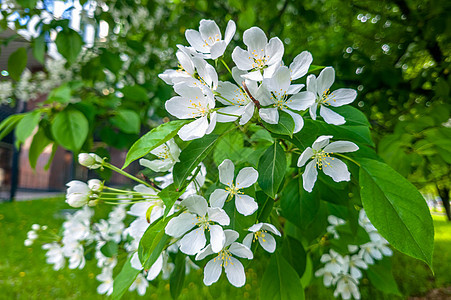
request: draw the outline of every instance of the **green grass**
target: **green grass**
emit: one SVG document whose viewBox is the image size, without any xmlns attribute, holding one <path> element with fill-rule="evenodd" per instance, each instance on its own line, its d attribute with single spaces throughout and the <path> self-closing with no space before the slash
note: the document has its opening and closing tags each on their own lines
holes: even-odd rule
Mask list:
<svg viewBox="0 0 451 300">
<path fill-rule="evenodd" d="M 45 225 L 56 231 L 64 220 L 60 210 L 69 208 L 62 199 L 49 199 L 0 204 L 0 299 L 106 299 L 96 293 L 98 282 L 95 277 L 100 271 L 95 265 L 95 261 L 88 261 L 84 270 L 70 270 L 66 268 L 59 271 L 54 271 L 51 265 L 45 264 L 45 253 L 38 244 L 27 248 L 23 244 L 26 234 L 34 223 Z M 442 287 L 451 286 L 451 275 L 449 268 L 451 260 L 451 224 L 442 217 L 434 217 L 435 233 L 434 267 L 435 278 L 427 266 L 416 260 L 396 252 L 393 258 L 393 273 L 404 296 L 398 299 L 404 299 L 413 295 L 423 295 L 432 289 Z M 247 267 L 247 284 L 242 288 L 238 289 L 228 284 L 224 275 L 219 282 L 208 288 L 202 284 L 202 271 L 193 272 L 186 278 L 180 299 L 258 299 L 262 267 L 255 263 Z M 169 285 L 165 281 L 161 281 L 154 286 L 149 287 L 145 298 L 141 298 L 134 292 L 128 293 L 126 299 L 170 299 L 169 292 Z M 385 295 L 371 287 L 364 279 L 361 286 L 362 299 L 397 299 L 390 295 Z M 320 285 L 315 284 L 307 290 L 307 299 L 331 299 L 332 290 L 326 289 Z M 100 216 L 105 215 L 106 211 L 98 211 Z"/>
</svg>

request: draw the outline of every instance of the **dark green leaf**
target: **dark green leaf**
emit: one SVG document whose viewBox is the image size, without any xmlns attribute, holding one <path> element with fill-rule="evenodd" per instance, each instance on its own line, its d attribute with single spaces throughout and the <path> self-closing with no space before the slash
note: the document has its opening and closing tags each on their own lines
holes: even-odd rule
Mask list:
<svg viewBox="0 0 451 300">
<path fill-rule="evenodd" d="M 131 255 L 130 258 L 127 260 L 119 274 L 114 278 L 113 287 L 113 292 L 111 296 L 112 299 L 119 300 L 129 288 L 135 280 L 138 275 L 141 271 L 136 269 L 132 267 L 130 261 L 132 257 Z"/>
<path fill-rule="evenodd" d="M 175 259 L 174 264 L 175 265 L 174 269 L 171 274 L 169 279 L 170 287 L 170 292 L 173 299 L 177 299 L 180 294 L 184 284 L 185 275 L 186 271 L 186 255 L 180 252 L 178 252 Z"/>
<path fill-rule="evenodd" d="M 82 48 L 83 41 L 80 35 L 75 31 L 71 29 L 67 28 L 59 32 L 55 40 L 55 43 L 60 54 L 66 59 L 69 64 L 71 64 L 75 62 Z"/>
<path fill-rule="evenodd" d="M 134 143 L 128 152 L 126 158 L 125 162 L 122 168 L 126 167 L 132 162 L 146 155 L 152 150 L 157 147 L 161 145 L 175 136 L 180 128 L 184 125 L 190 121 L 184 120 L 177 120 L 165 123 L 153 129 L 147 133 Z"/>
<path fill-rule="evenodd" d="M 278 124 L 270 124 L 263 121 L 262 123 L 267 130 L 276 134 L 285 135 L 292 137 L 295 126 L 294 120 L 293 119 L 288 113 L 281 111 L 279 111 L 279 119 Z"/>
<path fill-rule="evenodd" d="M 89 124 L 86 118 L 80 111 L 73 109 L 65 109 L 57 114 L 51 126 L 52 135 L 59 144 L 69 150 L 76 152 L 80 150 L 88 135 L 89 128 Z"/>
<path fill-rule="evenodd" d="M 51 91 L 46 102 L 51 103 L 51 102 L 68 103 L 71 101 L 72 97 L 72 91 L 68 85 L 69 84 L 64 84 L 56 88 Z"/>
<path fill-rule="evenodd" d="M 366 272 L 370 281 L 376 288 L 385 293 L 401 296 L 401 295 L 394 277 L 392 273 L 391 258 L 389 257 L 385 257 L 380 261 L 376 261 L 375 265 L 369 265 L 368 269 Z"/>
<path fill-rule="evenodd" d="M 272 144 L 260 158 L 258 165 L 258 171 L 259 175 L 258 179 L 258 183 L 264 192 L 274 199 L 278 191 L 280 185 L 283 181 L 286 169 L 286 157 L 283 148 L 277 143 Z"/>
<path fill-rule="evenodd" d="M 283 256 L 287 261 L 293 268 L 297 273 L 299 277 L 303 276 L 306 266 L 306 253 L 302 244 L 296 239 L 290 236 L 286 235 L 284 239 L 281 252 Z"/>
<path fill-rule="evenodd" d="M 301 283 L 300 278 L 297 273 L 285 259 L 282 254 L 276 253 L 271 256 L 270 262 L 263 276 L 260 289 L 260 300 L 301 300 L 305 299 L 304 290 Z"/>
<path fill-rule="evenodd" d="M 30 165 L 34 170 L 36 167 L 37 161 L 40 155 L 44 150 L 52 141 L 48 139 L 43 128 L 40 128 L 34 136 L 29 150 L 29 161 Z"/>
<path fill-rule="evenodd" d="M 41 115 L 41 112 L 38 110 L 36 110 L 29 113 L 28 113 L 21 119 L 17 125 L 15 132 L 16 139 L 16 145 L 20 145 L 20 143 L 24 143 L 26 139 L 30 136 L 35 128 L 39 123 Z"/>
<path fill-rule="evenodd" d="M 46 49 L 45 36 L 45 32 L 43 32 L 34 40 L 33 49 L 33 54 L 36 59 L 37 60 L 42 64 L 44 64 L 44 58 Z"/>
<path fill-rule="evenodd" d="M 105 256 L 110 258 L 118 254 L 118 244 L 113 241 L 108 241 L 107 243 L 100 248 L 101 253 Z"/>
<path fill-rule="evenodd" d="M 210 134 L 203 137 L 204 138 L 197 139 L 191 142 L 181 153 L 180 158 L 179 156 L 180 161 L 174 165 L 173 172 L 174 183 L 177 188 L 181 188 L 187 178 L 191 173 L 203 160 L 209 153 L 214 147 L 217 141 L 219 136 Z"/>
<path fill-rule="evenodd" d="M 432 258 L 434 235 L 434 230 L 431 216 L 427 204 L 421 195 L 412 184 L 387 165 L 381 162 L 373 160 L 366 159 L 361 161 L 360 178 L 361 194 L 362 202 L 368 217 L 381 234 L 393 247 L 406 254 L 421 260 L 427 263 L 432 269 Z"/>
<path fill-rule="evenodd" d="M 8 61 L 8 68 L 9 76 L 13 79 L 17 81 L 20 80 L 21 75 L 25 68 L 27 64 L 27 52 L 25 48 L 21 47 L 20 47 L 9 56 Z M 28 99 L 24 99 L 22 100 L 26 100 Z"/>
<path fill-rule="evenodd" d="M 110 119 L 111 123 L 122 131 L 122 132 L 132 134 L 139 134 L 140 130 L 140 119 L 139 115 L 135 112 L 131 110 L 127 110 L 121 109 L 116 111 L 116 115 L 114 116 Z"/>
<path fill-rule="evenodd" d="M 266 222 L 266 221 L 270 214 L 274 205 L 274 200 L 265 193 L 262 191 L 257 191 L 256 194 L 256 200 L 258 204 L 257 219 L 258 222 Z"/>
<path fill-rule="evenodd" d="M 173 183 L 168 186 L 159 192 L 158 195 L 162 200 L 166 206 L 164 214 L 166 217 L 169 212 L 177 199 L 184 193 L 184 190 L 180 190 L 175 187 L 174 183 Z"/>
</svg>

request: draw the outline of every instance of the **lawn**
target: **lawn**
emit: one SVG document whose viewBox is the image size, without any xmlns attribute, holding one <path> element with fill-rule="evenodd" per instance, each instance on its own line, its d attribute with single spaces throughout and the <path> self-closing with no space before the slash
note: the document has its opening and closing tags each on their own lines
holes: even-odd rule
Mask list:
<svg viewBox="0 0 451 300">
<path fill-rule="evenodd" d="M 23 244 L 27 232 L 34 223 L 45 225 L 56 230 L 63 221 L 61 210 L 69 208 L 62 199 L 39 200 L 0 204 L 0 292 L 0 299 L 106 299 L 95 292 L 98 282 L 94 276 L 100 272 L 93 261 L 89 261 L 84 270 L 66 270 L 54 271 L 51 266 L 45 263 L 45 252 L 41 250 L 39 244 L 26 248 Z M 434 216 L 435 233 L 434 267 L 435 278 L 425 265 L 420 262 L 396 252 L 393 258 L 393 272 L 400 290 L 405 296 L 400 299 L 415 295 L 423 295 L 435 288 L 451 286 L 451 273 L 448 268 L 451 264 L 451 223 L 446 222 L 444 217 Z M 187 277 L 180 299 L 256 299 L 259 292 L 258 285 L 262 275 L 260 271 L 247 268 L 247 283 L 242 289 L 237 289 L 228 284 L 223 276 L 220 282 L 207 289 L 201 282 L 202 270 L 194 272 Z M 169 287 L 166 282 L 160 281 L 157 285 L 149 287 L 145 298 L 141 298 L 135 292 L 127 294 L 126 299 L 169 299 Z M 315 279 L 314 285 L 307 290 L 306 299 L 327 299 L 331 297 L 332 291 L 320 287 Z M 362 299 L 397 299 L 390 295 L 385 295 L 365 284 L 365 279 L 361 286 Z M 100 215 L 105 214 L 104 210 L 100 211 Z"/>
</svg>

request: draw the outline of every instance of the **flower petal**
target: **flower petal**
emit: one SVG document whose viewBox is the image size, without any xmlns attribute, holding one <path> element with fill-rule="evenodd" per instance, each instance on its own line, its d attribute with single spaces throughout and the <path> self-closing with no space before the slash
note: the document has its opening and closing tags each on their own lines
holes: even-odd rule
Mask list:
<svg viewBox="0 0 451 300">
<path fill-rule="evenodd" d="M 326 123 L 336 125 L 341 125 L 346 123 L 345 118 L 337 113 L 328 108 L 327 108 L 323 105 L 321 105 L 320 110 L 320 114 L 323 118 Z"/>
<path fill-rule="evenodd" d="M 233 230 L 227 229 L 228 230 L 224 230 L 224 231 L 226 238 L 225 244 L 224 247 L 226 247 L 230 245 L 236 240 L 237 240 L 239 236 L 238 232 L 237 232 Z"/>
<path fill-rule="evenodd" d="M 295 95 L 292 96 L 287 100 L 285 104 L 290 108 L 294 110 L 300 111 L 301 110 L 305 110 L 310 107 L 315 103 L 315 96 L 313 93 L 306 91 L 295 94 Z"/>
<path fill-rule="evenodd" d="M 250 187 L 252 185 L 257 182 L 258 177 L 258 173 L 254 168 L 250 167 L 246 167 L 242 169 L 241 169 L 238 174 L 236 178 L 236 187 L 239 189 Z"/>
<path fill-rule="evenodd" d="M 174 164 L 173 160 L 167 159 L 163 160 L 159 159 L 150 161 L 151 160 L 143 159 L 139 159 L 139 164 L 144 167 L 146 167 L 156 172 L 165 172 L 169 170 Z"/>
<path fill-rule="evenodd" d="M 180 251 L 188 255 L 194 255 L 198 253 L 201 249 L 205 247 L 206 241 L 205 235 L 204 228 L 200 227 L 200 228 L 195 229 L 183 236 L 183 237 L 180 241 Z"/>
<path fill-rule="evenodd" d="M 199 138 L 204 136 L 209 126 L 207 116 L 205 116 L 185 125 L 179 130 L 178 134 L 181 139 L 185 141 L 187 141 Z"/>
<path fill-rule="evenodd" d="M 265 78 L 263 82 L 268 88 L 269 90 L 273 92 L 277 99 L 282 99 L 285 95 L 291 83 L 290 75 L 290 71 L 289 70 L 286 66 L 281 66 L 283 67 L 279 67 L 272 77 L 267 79 Z"/>
<path fill-rule="evenodd" d="M 258 238 L 258 240 L 260 244 L 267 252 L 272 253 L 275 251 L 276 247 L 276 242 L 273 236 L 269 234 L 262 233 L 262 236 Z"/>
<path fill-rule="evenodd" d="M 273 37 L 275 38 L 271 38 L 268 44 L 265 48 L 265 53 L 267 61 L 266 64 L 270 66 L 271 65 L 281 62 L 284 52 L 284 46 L 282 42 L 278 37 Z"/>
<path fill-rule="evenodd" d="M 230 82 L 222 82 L 222 81 L 218 83 L 218 87 L 216 91 L 216 92 L 220 94 L 221 97 L 216 97 L 216 99 L 220 102 L 225 105 L 230 105 L 232 104 L 243 105 L 250 101 L 249 100 L 247 96 L 243 90 L 236 85 Z M 228 100 L 226 100 L 222 99 L 224 98 Z"/>
<path fill-rule="evenodd" d="M 355 143 L 347 141 L 337 141 L 331 143 L 324 148 L 325 153 L 340 153 L 353 152 L 358 150 L 359 148 Z"/>
<path fill-rule="evenodd" d="M 331 67 L 327 67 L 322 70 L 317 79 L 317 88 L 318 94 L 322 94 L 331 87 L 335 79 L 335 72 L 333 68 Z"/>
<path fill-rule="evenodd" d="M 246 74 L 242 75 L 242 78 L 247 79 L 251 81 L 262 81 L 263 79 L 263 78 L 262 74 L 260 70 L 255 70 L 257 71 L 253 71 Z"/>
<path fill-rule="evenodd" d="M 312 147 L 314 150 L 318 151 L 325 147 L 325 146 L 329 144 L 329 139 L 333 138 L 333 136 L 328 135 L 324 135 L 319 137 L 318 137 L 313 144 Z"/>
<path fill-rule="evenodd" d="M 317 103 L 315 103 L 317 102 L 313 103 L 311 107 L 309 109 L 309 113 L 312 119 L 315 120 L 316 120 L 317 116 Z"/>
<path fill-rule="evenodd" d="M 170 220 L 166 226 L 165 231 L 166 234 L 173 237 L 178 238 L 185 234 L 188 231 L 195 226 L 197 220 L 195 215 L 194 215 L 190 213 L 186 212 Z"/>
<path fill-rule="evenodd" d="M 281 234 L 274 225 L 267 223 L 262 223 L 262 229 L 265 230 L 269 231 L 276 235 L 281 236 Z"/>
<path fill-rule="evenodd" d="M 234 35 L 236 31 L 236 25 L 234 21 L 233 20 L 229 20 L 229 21 L 227 24 L 226 30 L 225 31 L 224 42 L 225 40 L 226 44 L 229 44 Z"/>
<path fill-rule="evenodd" d="M 311 53 L 307 51 L 303 51 L 294 58 L 292 63 L 290 64 L 289 68 L 291 72 L 291 80 L 295 80 L 302 77 L 303 76 L 307 73 L 311 64 L 313 60 L 312 54 Z"/>
<path fill-rule="evenodd" d="M 323 165 L 322 169 L 326 175 L 330 176 L 335 182 L 348 181 L 350 181 L 350 174 L 346 165 L 346 164 L 339 159 L 331 157 L 326 157 L 325 160 L 326 164 L 323 163 Z"/>
<path fill-rule="evenodd" d="M 210 122 L 207 128 L 206 133 L 206 134 L 210 134 L 214 129 L 216 125 L 217 112 L 214 112 L 210 114 Z"/>
<path fill-rule="evenodd" d="M 230 219 L 226 212 L 223 209 L 219 208 L 215 207 L 217 208 L 208 208 L 207 211 L 208 216 L 210 220 L 218 223 L 223 226 L 226 226 L 230 224 Z"/>
<path fill-rule="evenodd" d="M 207 212 L 208 203 L 204 197 L 197 195 L 192 195 L 181 201 L 181 203 L 180 204 L 184 206 L 192 213 L 194 213 L 200 216 L 205 216 Z"/>
<path fill-rule="evenodd" d="M 247 123 L 253 116 L 255 108 L 255 106 L 253 102 L 249 102 L 245 107 L 245 110 L 239 122 L 240 125 L 243 125 Z"/>
<path fill-rule="evenodd" d="M 317 177 L 316 161 L 314 160 L 308 163 L 302 176 L 303 180 L 303 185 L 304 189 L 308 192 L 312 191 L 316 181 Z"/>
<path fill-rule="evenodd" d="M 293 132 L 293 133 L 297 133 L 298 132 L 302 129 L 304 125 L 304 121 L 301 115 L 297 113 L 284 108 L 282 110 L 287 113 L 293 118 L 295 125 Z"/>
<path fill-rule="evenodd" d="M 236 256 L 243 258 L 252 259 L 253 259 L 253 254 L 249 247 L 240 243 L 234 242 L 233 242 L 229 248 L 229 251 Z"/>
<path fill-rule="evenodd" d="M 228 279 L 230 283 L 236 287 L 240 287 L 244 286 L 246 279 L 245 275 L 244 268 L 240 261 L 235 258 L 231 257 L 230 256 L 230 261 L 224 263 L 224 268 Z"/>
<path fill-rule="evenodd" d="M 203 53 L 208 53 L 209 51 L 209 47 L 207 47 L 200 34 L 198 31 L 190 29 L 189 29 L 185 31 L 185 36 L 188 42 L 195 50 L 200 52 Z"/>
<path fill-rule="evenodd" d="M 258 208 L 258 205 L 256 201 L 251 197 L 247 195 L 241 195 L 239 194 L 235 196 L 235 204 L 238 212 L 243 215 L 246 216 L 253 214 Z"/>
<path fill-rule="evenodd" d="M 244 32 L 243 36 L 243 40 L 244 44 L 248 47 L 248 52 L 251 53 L 259 55 L 258 57 L 265 55 L 264 54 L 264 50 L 267 44 L 267 38 L 263 30 L 257 27 L 251 27 Z"/>
<path fill-rule="evenodd" d="M 307 147 L 303 152 L 299 158 L 297 164 L 298 167 L 300 167 L 304 166 L 307 161 L 312 158 L 313 154 L 313 151 L 311 147 Z"/>
<path fill-rule="evenodd" d="M 228 159 L 226 159 L 218 166 L 219 172 L 219 180 L 221 183 L 226 185 L 230 187 L 233 183 L 234 175 L 234 165 L 232 161 Z"/>
<path fill-rule="evenodd" d="M 348 104 L 353 102 L 357 96 L 357 92 L 355 90 L 347 88 L 342 88 L 333 92 L 330 96 L 331 100 L 327 102 L 332 106 L 337 107 Z"/>
<path fill-rule="evenodd" d="M 254 234 L 252 233 L 248 233 L 250 234 L 247 234 L 245 238 L 244 238 L 242 243 L 247 247 L 250 249 L 252 245 L 253 239 Z"/>
<path fill-rule="evenodd" d="M 217 225 L 210 225 L 210 242 L 212 249 L 213 252 L 217 253 L 223 249 L 225 241 L 225 235 L 223 230 L 221 226 Z"/>
<path fill-rule="evenodd" d="M 253 62 L 254 64 L 253 58 L 249 56 L 249 52 L 244 50 L 237 46 L 233 51 L 232 54 L 232 59 L 236 65 L 238 69 L 243 70 L 249 70 L 253 68 Z"/>
<path fill-rule="evenodd" d="M 204 272 L 204 277 L 203 281 L 206 286 L 209 286 L 214 283 L 217 282 L 222 272 L 222 260 L 218 259 L 214 260 L 212 259 L 205 265 Z"/>
<path fill-rule="evenodd" d="M 279 114 L 277 108 L 262 108 L 259 110 L 259 114 L 263 121 L 270 124 L 278 124 L 279 118 Z"/>
<path fill-rule="evenodd" d="M 220 41 L 222 38 L 220 30 L 217 24 L 212 20 L 208 20 L 202 19 L 200 22 L 199 31 L 201 36 L 204 41 L 206 41 L 206 44 L 212 45 L 218 41 Z"/>
<path fill-rule="evenodd" d="M 163 267 L 163 254 L 160 254 L 160 255 L 155 262 L 150 268 L 148 272 L 147 279 L 147 280 L 151 281 L 155 279 L 160 273 Z"/>
<path fill-rule="evenodd" d="M 291 84 L 288 89 L 287 92 L 287 94 L 292 95 L 299 93 L 301 90 L 305 85 L 303 84 Z"/>
<path fill-rule="evenodd" d="M 319 94 L 318 91 L 317 83 L 317 79 L 315 75 L 309 75 L 306 80 L 307 90 L 317 95 Z M 321 93 L 322 95 L 322 92 Z"/>
<path fill-rule="evenodd" d="M 212 250 L 211 244 L 209 244 L 196 255 L 195 260 L 201 260 L 209 255 L 214 254 L 214 252 Z"/>
<path fill-rule="evenodd" d="M 230 192 L 227 191 L 223 189 L 217 189 L 210 195 L 209 202 L 210 200 L 210 205 L 211 207 L 215 207 L 222 208 Z"/>
</svg>

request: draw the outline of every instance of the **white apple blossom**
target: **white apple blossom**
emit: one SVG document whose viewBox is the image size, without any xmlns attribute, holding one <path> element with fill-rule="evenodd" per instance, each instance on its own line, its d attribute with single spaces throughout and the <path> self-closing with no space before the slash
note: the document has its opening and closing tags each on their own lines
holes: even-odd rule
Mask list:
<svg viewBox="0 0 451 300">
<path fill-rule="evenodd" d="M 86 183 L 76 180 L 71 181 L 66 184 L 68 187 L 66 194 L 66 202 L 71 206 L 76 208 L 81 207 L 85 205 L 93 206 L 97 204 L 98 193 L 97 193 L 101 191 L 103 187 L 103 183 L 99 180 L 95 179 L 91 179 Z"/>
<path fill-rule="evenodd" d="M 180 149 L 173 139 L 170 140 L 163 144 L 150 151 L 150 153 L 158 157 L 160 159 L 153 160 L 151 161 L 147 159 L 140 159 L 139 164 L 152 170 L 156 172 L 165 172 L 169 170 L 173 167 L 175 163 L 179 162 Z"/>
<path fill-rule="evenodd" d="M 331 225 L 326 228 L 326 231 L 334 236 L 335 240 L 339 238 L 339 235 L 335 227 L 339 226 L 340 225 L 345 224 L 345 221 L 333 215 L 329 215 L 328 217 L 328 221 Z"/>
<path fill-rule="evenodd" d="M 337 141 L 329 144 L 329 139 L 333 138 L 333 136 L 320 136 L 315 141 L 311 147 L 307 147 L 298 159 L 297 166 L 300 167 L 304 166 L 309 159 L 313 160 L 308 163 L 302 176 L 303 180 L 303 186 L 306 191 L 310 192 L 312 191 L 317 178 L 317 167 L 330 177 L 336 182 L 345 181 L 350 181 L 350 174 L 345 163 L 339 159 L 331 156 L 334 153 L 342 153 L 358 151 L 359 147 L 355 144 L 348 141 Z"/>
<path fill-rule="evenodd" d="M 335 291 L 334 292 L 334 297 L 338 297 L 340 295 L 344 300 L 351 299 L 351 295 L 355 299 L 360 299 L 360 293 L 358 288 L 357 283 L 353 278 L 347 275 L 342 275 L 335 280 L 337 286 Z"/>
<path fill-rule="evenodd" d="M 102 283 L 97 287 L 97 292 L 100 294 L 105 294 L 108 296 L 112 294 L 113 290 L 113 279 L 112 275 L 113 271 L 111 268 L 103 268 L 101 274 L 97 275 L 96 279 Z"/>
<path fill-rule="evenodd" d="M 129 291 L 134 291 L 135 289 L 140 296 L 141 296 L 145 295 L 147 288 L 149 284 L 148 282 L 142 273 L 139 273 L 135 280 L 132 284 L 129 289 Z"/>
<path fill-rule="evenodd" d="M 328 106 L 337 107 L 351 103 L 355 100 L 357 93 L 355 90 L 347 88 L 342 88 L 330 93 L 330 89 L 335 79 L 335 70 L 331 67 L 326 67 L 321 72 L 317 79 L 314 74 L 307 77 L 307 90 L 317 95 L 315 103 L 311 106 L 309 111 L 312 119 L 316 120 L 318 106 L 320 109 L 320 114 L 326 123 L 337 125 L 343 125 L 346 121 L 342 116 L 327 107 Z"/>
<path fill-rule="evenodd" d="M 62 269 L 64 266 L 66 261 L 64 256 L 63 249 L 58 243 L 55 242 L 51 243 L 43 244 L 42 249 L 47 250 L 46 254 L 45 254 L 47 258 L 46 261 L 49 264 L 54 264 L 53 269 L 56 271 Z"/>
<path fill-rule="evenodd" d="M 271 38 L 269 42 L 263 30 L 257 27 L 252 27 L 244 32 L 243 37 L 243 43 L 247 46 L 247 50 L 244 50 L 239 47 L 235 48 L 232 54 L 232 58 L 238 68 L 245 71 L 252 70 L 251 72 L 242 76 L 245 78 L 257 81 L 261 81 L 265 78 L 271 77 L 276 68 L 280 65 L 284 51 L 284 47 L 282 42 L 278 37 Z M 263 69 L 263 76 L 261 72 Z"/>
<path fill-rule="evenodd" d="M 252 226 L 247 230 L 251 232 L 243 239 L 243 244 L 249 248 L 251 248 L 252 242 L 258 241 L 260 244 L 267 252 L 272 253 L 276 250 L 276 242 L 274 238 L 269 232 L 278 236 L 281 236 L 281 234 L 274 225 L 267 223 L 257 223 Z"/>
<path fill-rule="evenodd" d="M 225 241 L 224 245 L 215 258 L 211 260 L 205 265 L 204 272 L 204 278 L 203 280 L 204 284 L 208 286 L 216 282 L 221 276 L 223 267 L 224 267 L 227 278 L 231 284 L 237 287 L 244 286 L 246 280 L 244 268 L 240 261 L 231 255 L 248 259 L 253 259 L 253 253 L 248 247 L 240 243 L 235 242 L 239 235 L 236 231 L 230 230 L 224 230 L 225 237 Z M 207 246 L 196 255 L 196 260 L 201 260 L 210 255 L 215 253 L 212 248 L 212 244 Z"/>
<path fill-rule="evenodd" d="M 223 55 L 227 46 L 230 42 L 234 35 L 236 30 L 236 23 L 232 20 L 229 21 L 226 28 L 225 33 L 224 39 L 222 39 L 221 31 L 217 25 L 213 20 L 206 20 L 204 19 L 200 21 L 199 31 L 189 29 L 185 31 L 185 35 L 188 42 L 195 50 L 203 54 L 204 58 L 210 59 L 217 59 Z"/>
<path fill-rule="evenodd" d="M 230 222 L 230 218 L 223 209 L 216 207 L 208 207 L 207 201 L 202 196 L 196 195 L 191 195 L 179 203 L 189 210 L 183 213 L 169 221 L 165 229 L 167 235 L 177 238 L 181 238 L 180 242 L 180 250 L 184 253 L 190 255 L 197 254 L 206 244 L 205 230 L 210 231 L 210 242 L 214 252 L 219 252 L 223 247 L 225 240 L 224 232 L 220 225 L 227 226 Z M 198 228 L 191 230 L 194 227 Z M 216 225 L 215 223 L 221 224 Z"/>
<path fill-rule="evenodd" d="M 262 106 L 271 106 L 266 108 L 261 108 L 259 112 L 261 118 L 266 122 L 272 124 L 277 124 L 279 121 L 279 110 L 286 112 L 293 118 L 295 124 L 294 133 L 298 132 L 302 129 L 304 122 L 302 116 L 292 110 L 299 111 L 305 110 L 313 104 L 315 100 L 315 95 L 310 91 L 299 92 L 301 85 L 291 85 L 291 78 L 292 74 L 289 68 L 285 66 L 282 66 L 277 69 L 272 77 L 263 79 L 263 83 L 270 94 L 270 97 L 261 97 L 259 100 Z"/>
<path fill-rule="evenodd" d="M 319 269 L 315 272 L 315 276 L 318 277 L 324 276 L 323 277 L 323 283 L 325 287 L 330 287 L 332 284 L 334 277 L 335 279 L 335 275 L 333 272 L 326 270 L 324 267 Z"/>
<path fill-rule="evenodd" d="M 241 169 L 236 178 L 235 184 L 234 181 L 234 165 L 232 161 L 226 158 L 219 166 L 219 180 L 222 184 L 226 185 L 226 189 L 216 189 L 210 196 L 210 203 L 212 207 L 222 208 L 226 200 L 229 196 L 235 198 L 235 205 L 239 213 L 247 216 L 253 214 L 258 208 L 257 202 L 250 196 L 246 195 L 242 192 L 240 190 L 251 186 L 258 181 L 258 173 L 253 167 L 248 167 Z"/>
<path fill-rule="evenodd" d="M 366 263 L 363 260 L 360 255 L 351 255 L 353 256 L 346 255 L 343 260 L 343 264 L 342 269 L 345 274 L 349 273 L 354 280 L 358 281 L 361 277 L 362 279 L 362 273 L 359 269 L 367 269 L 368 267 Z"/>
<path fill-rule="evenodd" d="M 178 133 L 181 139 L 186 141 L 196 139 L 212 132 L 216 124 L 215 100 L 212 93 L 205 95 L 201 89 L 196 87 L 189 87 L 182 84 L 178 84 L 173 87 L 180 96 L 176 96 L 168 100 L 165 104 L 166 110 L 172 115 L 180 119 L 188 119 L 195 118 L 196 120 L 183 126 Z"/>
</svg>

